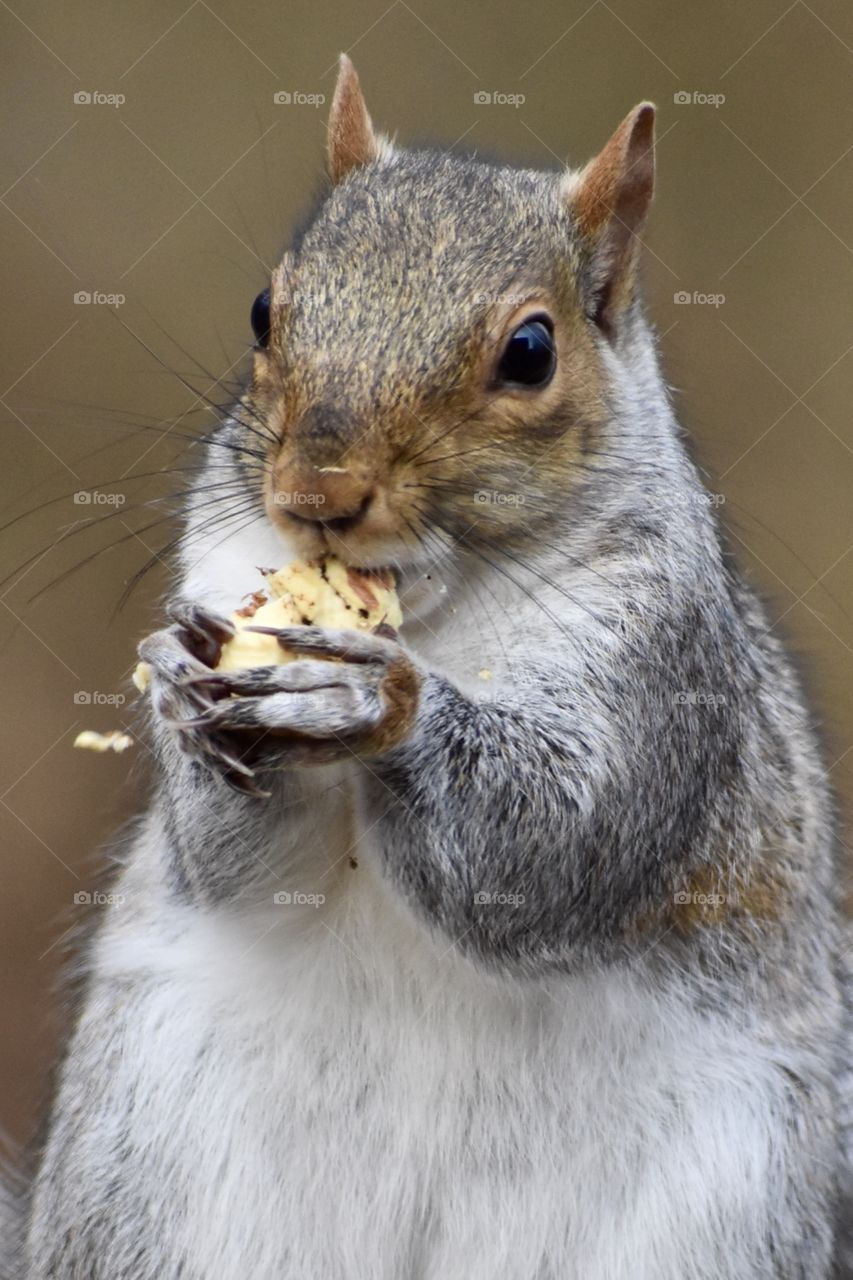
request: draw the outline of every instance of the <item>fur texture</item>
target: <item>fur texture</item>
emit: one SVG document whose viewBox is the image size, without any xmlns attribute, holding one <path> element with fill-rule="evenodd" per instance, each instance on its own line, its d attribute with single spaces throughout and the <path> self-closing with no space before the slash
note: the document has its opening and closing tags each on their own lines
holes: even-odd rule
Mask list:
<svg viewBox="0 0 853 1280">
<path fill-rule="evenodd" d="M 154 673 L 149 724 L 160 767 L 157 790 L 119 882 L 125 905 L 110 912 L 88 956 L 91 976 L 64 1066 L 32 1202 L 21 1272 L 29 1280 L 243 1280 L 828 1280 L 836 1237 L 842 1116 L 850 1114 L 849 1049 L 844 1046 L 837 888 L 828 793 L 801 692 L 759 606 L 725 558 L 705 494 L 683 448 L 629 276 L 610 292 L 607 332 L 595 322 L 604 268 L 572 213 L 577 183 L 440 155 L 386 151 L 349 170 L 293 250 L 273 290 L 273 329 L 245 403 L 214 440 L 194 503 L 178 625 L 146 642 Z M 323 535 L 271 508 L 291 466 L 369 465 L 386 503 L 373 525 L 326 538 L 355 561 L 396 564 L 405 619 L 401 637 L 349 655 L 340 637 L 308 636 L 296 691 L 267 683 L 239 723 L 197 693 L 207 679 L 190 634 L 251 589 L 250 570 L 309 552 Z M 511 292 L 553 312 L 559 362 L 554 382 L 538 396 L 483 391 L 483 373 L 512 318 L 501 295 Z M 389 705 L 382 674 L 390 660 L 413 674 L 404 733 L 392 745 L 357 733 Z M 256 502 L 251 526 L 209 524 L 205 483 Z M 319 654 L 329 645 L 348 662 L 337 685 Z M 320 741 L 326 754 L 310 766 L 298 754 Z M 346 96 L 363 141 L 370 125 Z M 265 800 L 233 790 L 260 782 Z"/>
</svg>

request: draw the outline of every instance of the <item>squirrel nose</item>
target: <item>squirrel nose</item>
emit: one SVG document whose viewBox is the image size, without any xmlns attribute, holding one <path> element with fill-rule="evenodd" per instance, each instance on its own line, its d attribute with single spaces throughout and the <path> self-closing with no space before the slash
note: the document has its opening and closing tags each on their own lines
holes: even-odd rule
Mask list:
<svg viewBox="0 0 853 1280">
<path fill-rule="evenodd" d="M 306 472 L 277 477 L 275 501 L 292 519 L 339 529 L 354 527 L 366 514 L 374 497 L 374 477 L 345 468 L 311 468 Z"/>
<path fill-rule="evenodd" d="M 291 518 L 308 523 L 320 523 L 325 527 L 336 530 L 340 532 L 353 527 L 364 517 L 372 502 L 372 494 L 367 494 L 360 503 L 357 509 L 348 514 L 336 515 L 332 516 L 323 506 L 317 506 L 288 511 Z"/>
</svg>

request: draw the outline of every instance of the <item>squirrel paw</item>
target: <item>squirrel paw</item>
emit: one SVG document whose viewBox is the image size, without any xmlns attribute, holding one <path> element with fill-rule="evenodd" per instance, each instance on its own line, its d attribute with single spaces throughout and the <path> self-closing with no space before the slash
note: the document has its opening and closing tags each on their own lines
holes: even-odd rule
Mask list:
<svg viewBox="0 0 853 1280">
<path fill-rule="evenodd" d="M 192 680 L 202 674 L 213 675 L 209 665 L 218 661 L 221 645 L 234 634 L 234 629 L 228 620 L 195 605 L 179 605 L 170 612 L 175 625 L 147 637 L 139 647 L 139 657 L 149 665 L 151 673 L 151 705 L 154 712 L 175 731 L 177 744 L 182 751 L 219 774 L 229 786 L 245 794 L 260 796 L 268 794 L 256 785 L 254 769 L 243 758 L 244 746 L 221 735 L 190 727 L 189 723 L 214 705 L 212 699 L 201 687 L 195 687 Z"/>
<path fill-rule="evenodd" d="M 402 742 L 411 730 L 417 711 L 422 676 L 398 643 L 379 634 L 301 626 L 256 629 L 275 636 L 283 650 L 308 655 L 286 664 L 225 672 L 210 670 L 187 672 L 182 688 L 206 696 L 207 708 L 187 718 L 177 727 L 251 744 L 241 758 L 264 767 L 263 754 L 273 751 L 277 763 L 300 765 L 379 754 Z"/>
</svg>

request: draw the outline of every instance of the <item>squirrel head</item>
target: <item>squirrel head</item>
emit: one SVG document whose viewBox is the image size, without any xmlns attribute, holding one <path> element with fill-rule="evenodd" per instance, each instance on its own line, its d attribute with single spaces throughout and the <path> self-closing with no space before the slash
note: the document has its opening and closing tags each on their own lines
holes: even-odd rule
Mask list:
<svg viewBox="0 0 853 1280">
<path fill-rule="evenodd" d="M 585 443 L 608 416 L 607 350 L 618 353 L 631 321 L 640 234 L 652 194 L 654 108 L 644 103 L 630 113 L 599 155 L 580 171 L 555 174 L 505 168 L 439 151 L 402 150 L 374 130 L 352 62 L 343 54 L 328 126 L 328 161 L 332 191 L 280 264 L 252 312 L 258 343 L 247 405 L 273 441 L 265 485 L 266 510 L 307 558 L 330 550 L 348 562 L 369 566 L 425 563 L 451 544 L 496 541 L 521 548 L 555 520 L 581 479 Z"/>
</svg>

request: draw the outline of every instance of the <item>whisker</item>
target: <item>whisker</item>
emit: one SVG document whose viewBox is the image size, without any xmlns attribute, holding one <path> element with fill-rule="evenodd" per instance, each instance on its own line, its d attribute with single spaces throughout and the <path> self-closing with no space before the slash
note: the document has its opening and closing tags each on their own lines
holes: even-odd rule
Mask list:
<svg viewBox="0 0 853 1280">
<path fill-rule="evenodd" d="M 501 632 L 493 615 L 480 594 L 479 585 L 475 579 L 464 579 L 460 567 L 447 559 L 447 546 L 441 542 L 436 533 L 430 526 L 428 519 L 421 508 L 414 504 L 425 527 L 424 532 L 430 539 L 430 543 L 425 545 L 438 546 L 442 563 L 451 569 L 455 574 L 457 582 L 462 589 L 459 594 L 466 604 L 473 617 L 479 622 L 468 592 L 473 591 L 488 622 L 503 656 L 505 663 L 509 664 L 509 659 Z M 500 603 L 494 591 L 485 579 L 482 585 L 500 610 Z"/>
<path fill-rule="evenodd" d="M 200 402 L 207 404 L 216 411 L 221 411 L 221 407 L 209 398 L 206 393 L 200 392 L 185 378 L 167 365 L 147 343 L 137 334 L 118 316 L 118 321 L 122 326 L 143 348 L 157 363 L 174 377 Z M 245 429 L 254 430 L 254 434 L 272 444 L 276 444 L 276 437 L 267 429 L 263 434 L 244 423 Z M 239 403 L 245 407 L 245 401 Z M 217 379 L 213 385 L 218 385 Z"/>
<path fill-rule="evenodd" d="M 167 512 L 156 519 L 138 528 L 129 529 L 127 533 L 105 545 L 96 549 L 91 553 L 41 587 L 27 600 L 27 604 L 33 604 L 45 594 L 108 552 L 137 537 L 142 542 L 142 535 L 169 521 L 179 518 L 179 512 Z M 123 510 L 100 518 L 106 520 L 117 514 L 121 516 L 126 514 Z M 205 505 L 214 505 L 219 499 L 207 499 Z M 72 528 L 65 538 L 61 539 L 59 545 L 76 531 Z M 88 528 L 94 528 L 100 521 L 89 522 Z M 26 567 L 26 562 L 13 572 L 15 573 Z M 0 586 L 5 585 L 9 576 L 0 582 Z"/>
<path fill-rule="evenodd" d="M 99 491 L 108 489 L 121 483 L 163 476 L 183 474 L 200 474 L 205 467 L 202 462 L 191 466 L 179 468 L 158 468 L 147 472 L 131 473 L 115 479 L 99 481 L 88 486 L 88 491 Z M 61 502 L 66 502 L 81 490 L 69 490 L 62 494 L 46 500 L 12 518 L 0 526 L 1 534 L 23 520 Z M 166 495 L 162 498 L 147 500 L 151 504 L 189 495 L 214 486 L 194 486 L 192 488 L 175 493 Z M 107 519 L 112 515 L 126 514 L 140 504 L 134 504 L 109 515 L 105 514 L 97 519 Z M 242 484 L 240 478 L 236 476 L 232 479 L 214 483 L 229 484 Z M 259 466 L 255 469 L 258 475 L 266 474 L 268 469 Z M 96 519 L 83 522 L 83 527 L 89 527 L 98 521 Z"/>
<path fill-rule="evenodd" d="M 679 679 L 671 669 L 662 665 L 650 653 L 636 647 L 620 628 L 610 623 L 608 619 L 598 615 L 559 584 L 555 583 L 552 579 L 534 567 L 485 538 L 486 543 L 494 552 L 512 560 L 547 586 L 551 588 L 589 616 L 597 624 L 617 636 L 636 657 L 646 664 L 654 666 L 659 674 L 666 675 L 676 683 Z"/>
<path fill-rule="evenodd" d="M 224 536 L 205 551 L 205 555 L 214 550 L 226 540 L 257 520 L 266 518 L 266 513 L 262 508 L 259 512 L 255 503 L 247 503 L 237 509 L 212 518 L 199 528 L 186 529 L 163 547 L 152 553 L 140 569 L 136 571 L 128 581 L 111 616 L 115 617 L 124 607 L 147 573 L 160 562 L 168 568 L 165 557 L 171 555 L 172 552 L 189 544 L 195 539 L 222 525 L 229 525 L 235 520 L 250 513 L 254 513 L 251 520 L 237 529 L 229 529 Z M 201 562 L 205 556 L 201 556 L 190 568 Z"/>
<path fill-rule="evenodd" d="M 552 621 L 560 633 L 569 638 L 571 634 L 568 628 L 562 623 L 558 617 L 540 598 L 536 596 L 503 566 L 490 559 L 483 551 L 464 534 L 458 536 L 458 541 L 492 568 L 503 576 L 519 590 Z"/>
<path fill-rule="evenodd" d="M 180 440 L 187 441 L 189 446 L 201 446 L 205 448 L 222 449 L 237 456 L 239 460 L 247 456 L 268 463 L 270 453 L 252 447 L 245 443 L 239 443 L 221 438 L 221 428 L 233 423 L 238 427 L 242 425 L 233 415 L 229 418 L 217 419 L 217 423 L 209 433 L 195 435 L 187 431 L 178 431 L 172 426 L 164 426 L 162 420 L 135 425 L 129 433 L 131 435 L 147 431 L 158 435 L 159 439 Z M 116 429 L 114 422 L 105 423 L 89 420 L 83 425 L 100 429 Z"/>
<path fill-rule="evenodd" d="M 192 569 L 202 562 L 205 557 L 220 546 L 230 537 L 234 537 L 245 529 L 260 520 L 267 518 L 266 512 L 262 510 L 255 512 L 254 516 L 236 529 L 230 529 L 223 537 L 206 549 L 202 555 L 188 567 Z M 229 523 L 230 519 L 235 519 L 240 515 L 244 515 L 252 509 L 247 507 L 241 511 L 233 513 L 225 523 Z M 202 532 L 207 533 L 211 526 L 210 525 L 199 531 L 193 530 L 189 532 L 188 541 Z"/>
</svg>

